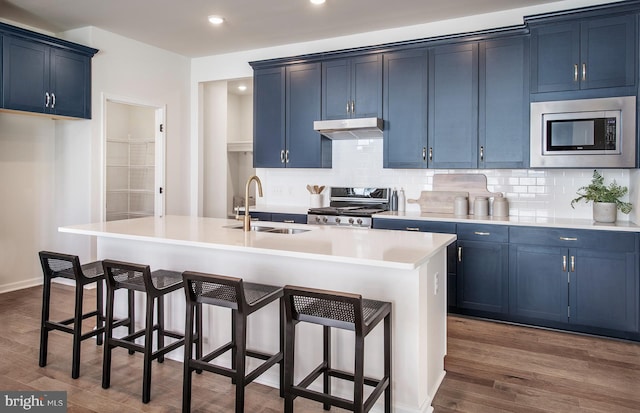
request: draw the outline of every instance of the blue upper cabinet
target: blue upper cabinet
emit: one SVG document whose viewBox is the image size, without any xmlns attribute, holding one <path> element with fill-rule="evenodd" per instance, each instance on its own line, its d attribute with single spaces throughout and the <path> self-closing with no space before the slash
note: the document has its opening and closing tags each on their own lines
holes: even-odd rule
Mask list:
<svg viewBox="0 0 640 413">
<path fill-rule="evenodd" d="M 331 167 L 331 141 L 323 137 L 313 129 L 313 121 L 320 119 L 321 70 L 319 63 L 297 64 L 254 70 L 254 168 L 316 168 Z"/>
<path fill-rule="evenodd" d="M 531 52 L 532 60 L 531 89 L 532 93 L 543 92 L 571 91 L 600 88 L 635 86 L 636 33 L 636 16 L 632 14 L 618 16 L 577 20 L 567 22 L 543 24 L 532 28 Z"/>
<path fill-rule="evenodd" d="M 255 69 L 254 74 L 254 131 L 253 158 L 254 167 L 272 168 L 285 167 L 285 67 L 264 69 Z"/>
<path fill-rule="evenodd" d="M 427 155 L 427 51 L 423 49 L 389 53 L 384 54 L 384 117 L 385 123 L 384 136 L 383 165 L 387 168 L 424 168 L 428 167 Z"/>
<path fill-rule="evenodd" d="M 492 40 L 479 43 L 479 98 L 478 167 L 483 168 L 526 168 L 529 163 L 529 54 L 528 37 L 522 36 L 510 38 Z"/>
<path fill-rule="evenodd" d="M 478 165 L 478 44 L 474 42 L 435 47 L 429 51 L 428 120 L 428 140 L 427 157 L 430 168 L 474 168 Z"/>
<path fill-rule="evenodd" d="M 2 93 L 1 108 L 45 114 L 64 117 L 91 118 L 91 58 L 98 50 L 1 24 L 0 31 L 4 32 L 2 39 L 2 80 L 0 89 Z"/>
<path fill-rule="evenodd" d="M 314 130 L 313 122 L 320 119 L 321 109 L 321 63 L 316 63 L 290 65 L 286 67 L 286 144 L 284 155 L 286 167 L 303 168 L 312 168 L 331 167 L 331 141 Z"/>
<path fill-rule="evenodd" d="M 322 62 L 322 119 L 328 120 L 335 119 L 373 117 L 380 117 L 382 113 L 382 54 L 377 54 Z"/>
</svg>

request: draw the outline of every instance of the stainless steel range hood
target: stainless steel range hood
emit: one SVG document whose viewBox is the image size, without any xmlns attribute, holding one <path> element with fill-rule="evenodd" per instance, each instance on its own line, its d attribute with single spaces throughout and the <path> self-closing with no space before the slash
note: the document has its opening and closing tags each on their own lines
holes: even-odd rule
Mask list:
<svg viewBox="0 0 640 413">
<path fill-rule="evenodd" d="M 379 118 L 374 117 L 372 118 L 360 118 L 333 120 L 314 121 L 314 130 L 331 139 L 337 140 L 352 139 L 381 139 L 383 136 L 383 120 Z"/>
</svg>

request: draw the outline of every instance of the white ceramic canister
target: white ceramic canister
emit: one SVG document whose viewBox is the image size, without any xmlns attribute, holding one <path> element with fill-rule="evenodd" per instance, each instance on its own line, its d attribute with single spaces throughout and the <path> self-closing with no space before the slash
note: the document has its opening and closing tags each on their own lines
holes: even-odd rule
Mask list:
<svg viewBox="0 0 640 413">
<path fill-rule="evenodd" d="M 507 198 L 503 197 L 494 197 L 493 202 L 493 216 L 500 217 L 509 217 L 509 204 Z"/>
<path fill-rule="evenodd" d="M 464 216 L 468 215 L 468 201 L 467 197 L 461 196 L 456 196 L 454 200 L 454 215 L 459 216 Z"/>
<path fill-rule="evenodd" d="M 474 215 L 479 216 L 488 216 L 489 214 L 489 205 L 488 198 L 486 197 L 478 196 L 480 197 L 475 197 L 474 204 Z"/>
</svg>

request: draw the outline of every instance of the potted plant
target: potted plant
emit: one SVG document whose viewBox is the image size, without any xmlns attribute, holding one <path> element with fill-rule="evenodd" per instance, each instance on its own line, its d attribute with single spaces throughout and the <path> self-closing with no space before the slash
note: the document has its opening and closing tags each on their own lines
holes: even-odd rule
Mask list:
<svg viewBox="0 0 640 413">
<path fill-rule="evenodd" d="M 606 187 L 604 183 L 604 177 L 596 170 L 594 170 L 591 183 L 578 189 L 577 194 L 579 196 L 571 201 L 572 208 L 574 208 L 574 204 L 581 201 L 589 202 L 593 202 L 593 219 L 597 222 L 606 222 L 610 223 L 616 221 L 617 209 L 626 215 L 632 210 L 632 203 L 622 201 L 619 199 L 627 194 L 629 188 L 618 185 L 615 180 Z"/>
</svg>

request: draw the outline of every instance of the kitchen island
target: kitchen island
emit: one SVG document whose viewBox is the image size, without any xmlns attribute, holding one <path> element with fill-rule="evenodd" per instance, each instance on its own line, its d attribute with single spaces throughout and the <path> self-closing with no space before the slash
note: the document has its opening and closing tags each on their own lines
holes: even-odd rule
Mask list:
<svg viewBox="0 0 640 413">
<path fill-rule="evenodd" d="M 287 230 L 283 233 L 239 230 L 240 222 L 232 220 L 179 216 L 167 216 L 160 218 L 153 217 L 61 227 L 60 232 L 97 237 L 97 257 L 149 264 L 152 269 L 189 270 L 241 277 L 245 280 L 283 286 L 287 284 L 357 293 L 367 298 L 392 302 L 392 361 L 393 411 L 399 413 L 420 413 L 432 411 L 431 402 L 444 376 L 444 357 L 446 353 L 446 247 L 455 241 L 455 235 L 287 224 L 269 222 L 258 224 Z M 265 351 L 278 351 L 278 306 L 274 302 L 270 308 L 252 315 L 248 328 L 248 347 Z M 302 324 L 296 338 L 296 381 L 321 362 L 321 327 Z M 205 350 L 226 342 L 230 335 L 230 317 L 227 309 L 207 308 L 204 320 Z M 365 349 L 365 374 L 374 377 L 382 376 L 382 329 L 378 328 L 367 337 Z M 353 334 L 344 330 L 332 335 L 334 365 L 345 370 L 353 370 Z M 184 294 L 173 294 L 166 299 L 167 328 L 182 331 L 184 324 Z M 277 367 L 273 368 L 257 380 L 275 388 L 278 384 Z M 338 381 L 334 384 L 334 393 L 346 395 L 349 387 Z M 177 351 L 169 356 L 181 360 L 181 352 Z M 382 411 L 380 400 L 372 411 Z M 290 233 L 290 229 L 307 231 Z M 118 311 L 124 312 L 124 302 Z M 256 365 L 249 363 L 250 370 Z"/>
</svg>

